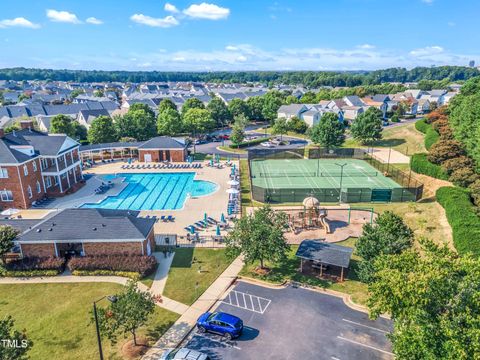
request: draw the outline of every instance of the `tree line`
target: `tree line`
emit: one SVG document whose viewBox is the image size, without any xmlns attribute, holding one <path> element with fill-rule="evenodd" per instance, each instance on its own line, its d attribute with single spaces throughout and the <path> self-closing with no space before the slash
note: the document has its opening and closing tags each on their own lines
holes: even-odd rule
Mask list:
<svg viewBox="0 0 480 360">
<path fill-rule="evenodd" d="M 311 88 L 324 86 L 343 87 L 349 87 L 379 84 L 387 82 L 417 82 L 422 80 L 435 81 L 446 79 L 450 81 L 462 81 L 480 75 L 479 69 L 459 66 L 442 66 L 440 67 L 418 67 L 410 70 L 403 68 L 394 68 L 372 71 L 353 71 L 349 72 L 331 71 L 243 71 L 235 72 L 174 72 L 152 71 L 118 71 L 37 69 L 20 67 L 0 69 L 0 80 L 40 80 L 86 82 L 166 82 L 170 81 L 234 83 L 252 83 L 301 85 Z"/>
</svg>

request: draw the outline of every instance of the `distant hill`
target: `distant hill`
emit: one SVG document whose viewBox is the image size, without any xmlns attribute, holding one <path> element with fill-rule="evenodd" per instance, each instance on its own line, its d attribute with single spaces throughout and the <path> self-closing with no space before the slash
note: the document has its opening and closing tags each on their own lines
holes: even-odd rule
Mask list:
<svg viewBox="0 0 480 360">
<path fill-rule="evenodd" d="M 455 66 L 444 66 L 440 67 L 419 67 L 409 70 L 402 68 L 394 68 L 372 71 L 351 71 L 347 72 L 331 71 L 288 71 L 284 72 L 278 71 L 226 72 L 173 72 L 151 71 L 102 71 L 68 70 L 14 68 L 0 69 L 0 80 L 41 80 L 87 82 L 151 82 L 178 81 L 201 82 L 221 82 L 236 83 L 259 82 L 269 84 L 280 84 L 303 85 L 311 88 L 323 86 L 355 86 L 379 84 L 387 82 L 416 82 L 424 80 L 436 80 L 462 81 L 480 75 L 480 71 L 475 68 Z"/>
</svg>

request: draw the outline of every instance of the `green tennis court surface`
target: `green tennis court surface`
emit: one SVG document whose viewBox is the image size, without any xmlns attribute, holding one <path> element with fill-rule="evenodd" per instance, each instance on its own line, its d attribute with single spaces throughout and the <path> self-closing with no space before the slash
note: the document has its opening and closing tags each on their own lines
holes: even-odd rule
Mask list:
<svg viewBox="0 0 480 360">
<path fill-rule="evenodd" d="M 255 160 L 251 161 L 251 173 L 253 185 L 268 189 L 296 189 L 309 188 L 338 189 L 340 185 L 341 173 L 341 167 L 336 164 L 347 164 L 343 169 L 342 189 L 355 188 L 386 189 L 400 188 L 401 186 L 391 179 L 383 176 L 383 174 L 363 160 L 351 159 L 270 159 L 268 160 Z"/>
</svg>

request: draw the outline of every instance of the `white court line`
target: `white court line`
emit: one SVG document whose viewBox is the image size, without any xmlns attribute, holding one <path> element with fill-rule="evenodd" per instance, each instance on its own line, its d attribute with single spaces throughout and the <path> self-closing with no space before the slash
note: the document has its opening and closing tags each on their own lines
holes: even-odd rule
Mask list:
<svg viewBox="0 0 480 360">
<path fill-rule="evenodd" d="M 391 333 L 390 332 L 374 327 L 366 325 L 353 321 L 346 319 L 342 319 L 343 321 L 360 326 L 374 330 L 387 334 L 387 333 Z"/>
<path fill-rule="evenodd" d="M 386 354 L 389 355 L 394 356 L 394 354 L 392 353 L 376 347 L 362 343 L 346 338 L 339 336 L 337 336 L 337 338 L 354 344 L 369 348 Z"/>
<path fill-rule="evenodd" d="M 235 345 L 233 345 L 225 341 L 223 341 L 210 337 L 203 335 L 199 333 L 197 333 L 193 336 L 197 336 L 201 338 L 206 339 L 210 341 L 222 344 L 228 347 L 234 348 L 238 350 L 241 350 L 241 348 Z"/>
</svg>

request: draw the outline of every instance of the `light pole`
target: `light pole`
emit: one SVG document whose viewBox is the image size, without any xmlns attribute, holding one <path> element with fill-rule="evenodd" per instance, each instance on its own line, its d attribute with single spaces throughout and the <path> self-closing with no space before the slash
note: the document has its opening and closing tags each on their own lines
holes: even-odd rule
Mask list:
<svg viewBox="0 0 480 360">
<path fill-rule="evenodd" d="M 347 163 L 340 164 L 336 163 L 334 164 L 338 166 L 341 168 L 340 180 L 339 189 L 339 203 L 342 203 L 342 193 L 343 175 L 343 170 Z"/>
<path fill-rule="evenodd" d="M 96 303 L 106 298 L 111 302 L 113 303 L 117 301 L 117 300 L 116 296 L 103 296 L 103 297 L 95 301 L 93 301 L 93 309 L 95 322 L 97 339 L 98 344 L 99 354 L 100 360 L 104 360 L 100 333 L 99 327 L 97 310 Z"/>
</svg>

